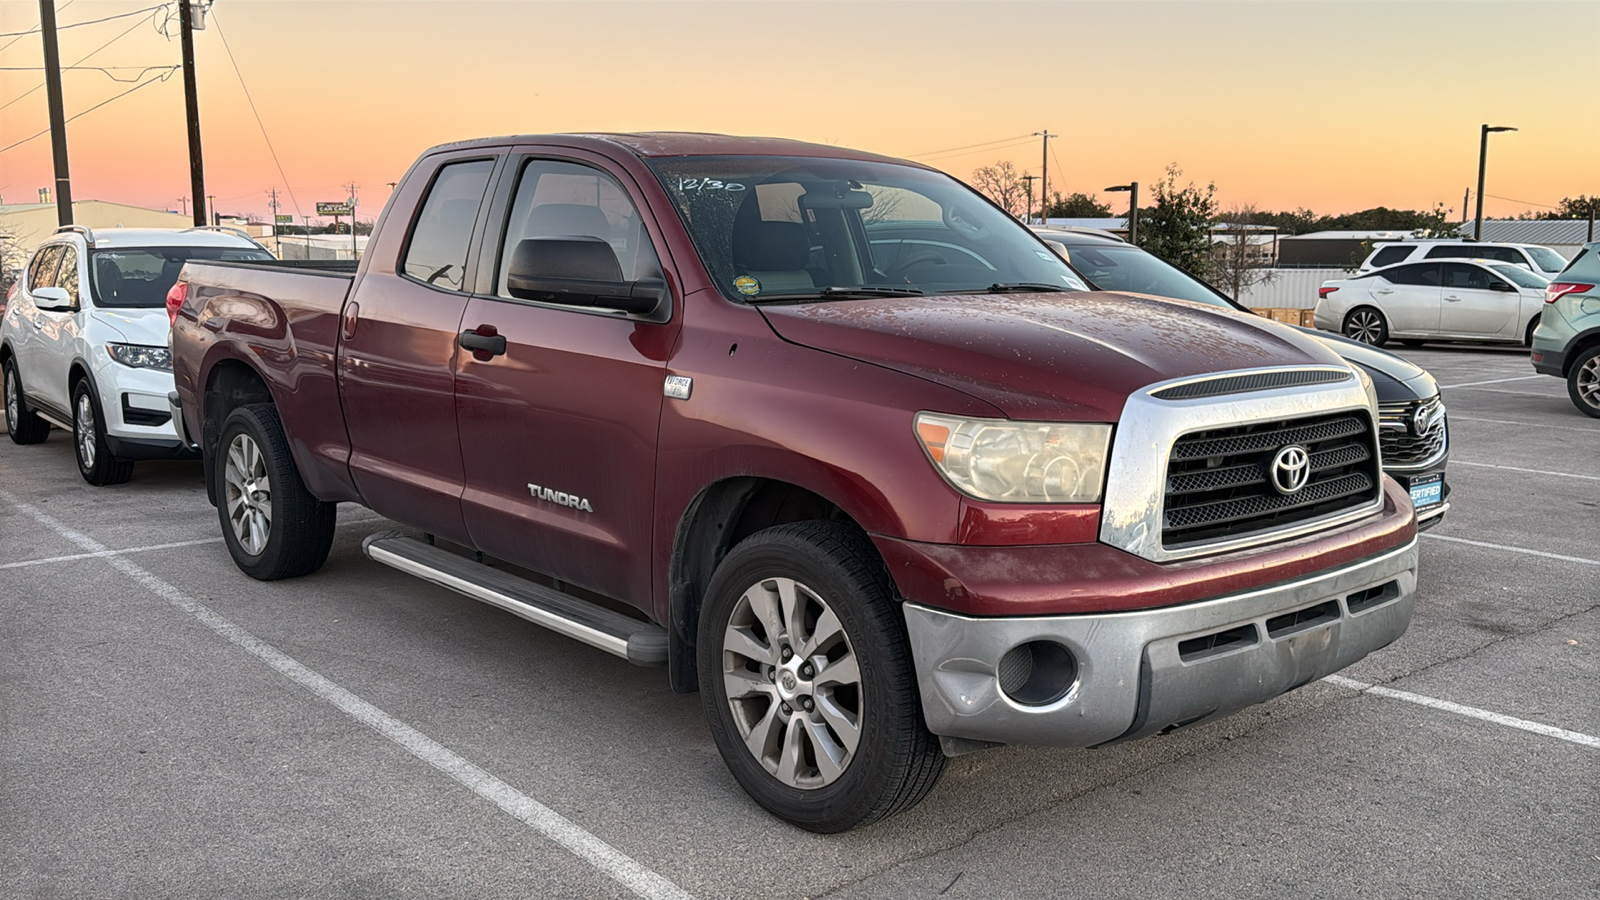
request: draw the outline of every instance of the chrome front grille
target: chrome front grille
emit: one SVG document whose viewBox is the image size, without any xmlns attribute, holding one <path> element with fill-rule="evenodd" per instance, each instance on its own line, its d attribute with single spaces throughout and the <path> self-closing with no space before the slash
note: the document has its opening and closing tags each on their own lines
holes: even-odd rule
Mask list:
<svg viewBox="0 0 1600 900">
<path fill-rule="evenodd" d="M 1383 403 L 1379 404 L 1380 420 L 1379 438 L 1383 466 L 1390 469 L 1422 468 L 1437 462 L 1448 450 L 1448 431 L 1442 399 L 1438 395 L 1424 400 Z M 1418 434 L 1417 426 L 1419 422 L 1428 423 L 1423 434 Z"/>
<path fill-rule="evenodd" d="M 1173 549 L 1282 528 L 1371 504 L 1378 498 L 1381 483 L 1369 415 L 1356 411 L 1217 428 L 1184 434 L 1174 442 L 1168 461 L 1163 508 L 1162 546 Z M 1305 448 L 1310 473 L 1303 487 L 1289 494 L 1274 486 L 1270 469 L 1279 450 L 1296 445 Z"/>
</svg>

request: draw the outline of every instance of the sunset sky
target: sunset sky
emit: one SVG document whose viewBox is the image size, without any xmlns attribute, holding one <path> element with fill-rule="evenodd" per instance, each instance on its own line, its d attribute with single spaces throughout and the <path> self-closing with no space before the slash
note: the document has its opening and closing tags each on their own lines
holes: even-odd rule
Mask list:
<svg viewBox="0 0 1600 900">
<path fill-rule="evenodd" d="M 1463 191 L 1475 182 L 1480 123 L 1517 126 L 1521 131 L 1491 137 L 1487 215 L 1511 215 L 1576 194 L 1600 195 L 1600 109 L 1595 103 L 1600 2 L 991 2 L 593 2 L 577 3 L 218 0 L 196 45 L 207 185 L 223 214 L 268 214 L 266 190 L 279 189 L 286 213 L 345 197 L 343 183 L 358 183 L 363 218 L 372 218 L 418 152 L 435 143 L 496 134 L 571 131 L 695 130 L 791 137 L 918 159 L 967 179 L 974 168 L 1005 158 L 1034 173 L 1040 168 L 1039 130 L 1055 132 L 1049 171 L 1054 190 L 1098 192 L 1120 210 L 1126 201 L 1100 189 L 1132 179 L 1150 185 L 1172 161 L 1198 182 L 1215 181 L 1221 203 L 1334 213 L 1376 206 L 1461 208 Z M 84 114 L 68 126 L 73 196 L 176 209 L 189 187 L 181 74 Z M 116 40 L 82 63 L 134 80 L 140 67 L 179 63 L 176 20 L 169 39 L 158 32 L 159 11 L 61 31 L 64 65 Z M 40 37 L 30 33 L 0 39 L 0 148 L 48 128 L 42 73 Z M 0 152 L 0 198 L 31 203 L 52 179 L 49 136 Z M 66 115 L 75 115 L 139 83 L 81 69 L 64 74 Z M 150 8 L 157 0 L 57 0 L 60 26 Z M 0 0 L 0 32 L 25 32 L 39 24 L 36 0 Z M 225 37 L 282 167 L 279 173 L 224 46 Z"/>
</svg>

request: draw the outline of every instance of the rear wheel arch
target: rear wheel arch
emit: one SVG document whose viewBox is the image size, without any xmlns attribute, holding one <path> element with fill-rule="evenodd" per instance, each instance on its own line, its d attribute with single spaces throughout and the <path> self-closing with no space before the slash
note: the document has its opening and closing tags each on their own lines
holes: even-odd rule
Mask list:
<svg viewBox="0 0 1600 900">
<path fill-rule="evenodd" d="M 213 469 L 223 422 L 236 408 L 259 403 L 276 403 L 266 382 L 258 372 L 247 364 L 234 359 L 224 359 L 215 363 L 206 374 L 205 388 L 201 398 L 202 419 L 200 439 L 203 467 L 208 496 L 214 506 L 217 502 Z"/>
<path fill-rule="evenodd" d="M 1579 334 L 1570 341 L 1564 349 L 1562 361 L 1563 366 L 1562 377 L 1570 375 L 1573 361 L 1592 347 L 1600 345 L 1600 328 L 1594 328 Z"/>
<path fill-rule="evenodd" d="M 698 690 L 695 643 L 698 635 L 700 609 L 707 587 L 724 557 L 743 539 L 770 527 L 806 521 L 842 521 L 864 532 L 858 521 L 835 502 L 803 486 L 773 478 L 742 476 L 723 479 L 702 489 L 686 509 L 674 536 L 668 583 L 669 676 L 675 693 L 691 693 Z"/>
<path fill-rule="evenodd" d="M 1528 347 L 1532 346 L 1534 332 L 1538 326 L 1541 318 L 1541 314 L 1536 312 L 1530 319 L 1525 329 L 1523 345 Z"/>
</svg>

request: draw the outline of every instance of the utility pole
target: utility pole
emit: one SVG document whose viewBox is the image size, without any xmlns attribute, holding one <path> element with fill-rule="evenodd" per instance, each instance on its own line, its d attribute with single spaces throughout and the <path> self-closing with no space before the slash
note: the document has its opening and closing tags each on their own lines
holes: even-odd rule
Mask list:
<svg viewBox="0 0 1600 900">
<path fill-rule="evenodd" d="M 55 16 L 55 0 L 40 0 L 40 16 L 49 113 L 53 150 L 58 224 L 62 226 L 73 224 L 73 219 L 60 64 Z"/>
<path fill-rule="evenodd" d="M 350 223 L 352 239 L 352 259 L 357 259 L 359 255 L 356 231 L 356 213 L 359 185 L 352 181 L 346 185 L 348 192 L 348 204 L 350 208 Z"/>
<path fill-rule="evenodd" d="M 1464 189 L 1463 204 L 1461 211 L 1461 224 L 1465 225 L 1467 218 L 1467 209 L 1470 201 L 1471 189 Z"/>
<path fill-rule="evenodd" d="M 184 82 L 192 196 L 194 203 L 194 221 L 196 226 L 203 226 L 208 223 L 204 203 L 205 194 L 193 42 L 194 16 L 197 9 L 192 0 L 179 0 L 179 10 L 183 76 Z M 200 27 L 204 28 L 203 9 L 199 9 Z"/>
<path fill-rule="evenodd" d="M 1600 198 L 1591 198 L 1589 208 L 1588 231 L 1587 242 L 1594 242 L 1595 238 L 1596 206 L 1600 204 Z"/>
<path fill-rule="evenodd" d="M 220 226 L 220 215 L 216 208 L 216 195 L 208 195 L 209 205 L 211 212 L 211 225 L 216 226 Z M 197 215 L 199 211 L 197 208 Z"/>
<path fill-rule="evenodd" d="M 275 188 L 273 188 L 268 191 L 270 199 L 269 205 L 272 210 L 273 217 L 272 222 L 272 234 L 274 241 L 274 250 L 276 251 L 277 240 L 278 236 L 277 227 L 277 217 L 279 205 Z"/>
<path fill-rule="evenodd" d="M 1051 134 L 1048 129 L 1033 134 L 1043 138 L 1041 185 L 1041 225 L 1047 225 L 1048 201 L 1049 196 L 1048 189 L 1048 163 L 1049 157 L 1048 144 L 1049 138 L 1059 136 Z"/>
<path fill-rule="evenodd" d="M 1480 155 L 1477 190 L 1475 222 L 1473 240 L 1479 242 L 1483 240 L 1482 234 L 1483 220 L 1483 201 L 1484 197 L 1487 144 L 1489 133 L 1498 132 L 1518 131 L 1516 127 L 1496 126 L 1491 126 L 1485 123 L 1481 127 Z"/>
<path fill-rule="evenodd" d="M 190 213 L 188 207 L 189 199 L 186 195 L 181 197 L 176 198 L 176 202 L 180 202 L 182 214 L 186 216 Z"/>
<path fill-rule="evenodd" d="M 1027 201 L 1025 219 L 1030 225 L 1032 220 L 1033 181 L 1038 177 L 1031 174 L 1025 174 L 1019 177 L 1024 181 Z"/>
</svg>

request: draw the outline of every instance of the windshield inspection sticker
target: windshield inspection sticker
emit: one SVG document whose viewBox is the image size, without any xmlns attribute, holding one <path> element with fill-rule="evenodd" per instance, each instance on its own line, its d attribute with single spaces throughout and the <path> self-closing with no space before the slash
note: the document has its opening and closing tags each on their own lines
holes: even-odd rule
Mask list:
<svg viewBox="0 0 1600 900">
<path fill-rule="evenodd" d="M 761 287 L 759 282 L 756 278 L 746 275 L 735 278 L 733 283 L 736 289 L 742 294 L 749 296 L 755 296 L 760 293 Z"/>
</svg>

